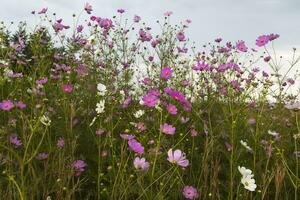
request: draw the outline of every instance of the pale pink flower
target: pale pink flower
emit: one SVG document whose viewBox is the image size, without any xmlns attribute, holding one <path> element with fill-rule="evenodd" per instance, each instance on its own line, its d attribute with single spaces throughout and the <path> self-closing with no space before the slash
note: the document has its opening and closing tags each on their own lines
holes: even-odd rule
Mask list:
<svg viewBox="0 0 300 200">
<path fill-rule="evenodd" d="M 175 164 L 176 164 L 182 167 L 187 167 L 189 164 L 189 160 L 186 159 L 186 157 L 185 153 L 180 150 L 178 150 L 178 149 L 173 152 L 173 151 L 171 148 L 168 152 L 168 156 L 167 160 L 172 163 Z"/>
</svg>

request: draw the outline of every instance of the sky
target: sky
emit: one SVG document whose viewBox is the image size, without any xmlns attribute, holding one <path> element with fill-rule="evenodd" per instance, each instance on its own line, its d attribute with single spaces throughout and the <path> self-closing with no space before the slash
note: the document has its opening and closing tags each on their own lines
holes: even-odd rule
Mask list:
<svg viewBox="0 0 300 200">
<path fill-rule="evenodd" d="M 172 22 L 177 23 L 186 19 L 191 19 L 192 23 L 187 34 L 193 42 L 194 40 L 198 48 L 204 44 L 221 36 L 226 41 L 230 41 L 245 40 L 250 47 L 254 47 L 255 40 L 257 36 L 263 34 L 276 33 L 280 34 L 280 38 L 276 43 L 276 49 L 282 56 L 291 55 L 291 49 L 294 47 L 300 48 L 300 26 L 296 24 L 300 21 L 300 0 L 0 0 L 1 5 L 0 10 L 0 21 L 9 22 L 27 21 L 28 25 L 34 25 L 39 20 L 29 13 L 33 10 L 39 10 L 44 7 L 48 7 L 48 13 L 56 12 L 57 16 L 63 18 L 65 24 L 72 23 L 72 13 L 80 13 L 85 3 L 88 2 L 93 6 L 93 14 L 102 17 L 110 17 L 115 14 L 117 9 L 122 8 L 126 10 L 125 16 L 130 19 L 136 14 L 140 15 L 149 25 L 154 24 L 157 19 L 163 19 L 163 13 L 167 11 L 173 11 Z"/>
</svg>

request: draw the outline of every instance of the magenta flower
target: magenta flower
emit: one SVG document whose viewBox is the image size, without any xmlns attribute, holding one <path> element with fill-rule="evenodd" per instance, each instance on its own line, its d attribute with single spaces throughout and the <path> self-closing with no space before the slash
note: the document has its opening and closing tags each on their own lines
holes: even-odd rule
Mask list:
<svg viewBox="0 0 300 200">
<path fill-rule="evenodd" d="M 3 100 L 0 104 L 0 109 L 4 110 L 2 111 L 7 111 L 11 110 L 14 106 L 12 102 L 9 100 Z"/>
<path fill-rule="evenodd" d="M 138 23 L 141 19 L 141 17 L 137 15 L 134 15 L 133 21 L 136 23 Z"/>
<path fill-rule="evenodd" d="M 269 40 L 272 41 L 278 38 L 279 38 L 279 34 L 273 34 L 273 33 L 269 35 Z"/>
<path fill-rule="evenodd" d="M 173 13 L 172 11 L 168 11 L 164 13 L 164 16 L 167 17 L 171 16 Z"/>
<path fill-rule="evenodd" d="M 73 86 L 69 84 L 66 84 L 62 85 L 62 91 L 65 93 L 72 93 L 73 89 Z"/>
<path fill-rule="evenodd" d="M 172 163 L 175 164 L 176 164 L 182 167 L 187 167 L 189 165 L 189 161 L 186 158 L 185 153 L 180 150 L 178 150 L 178 149 L 173 152 L 173 151 L 171 148 L 168 152 L 168 156 L 167 160 Z"/>
<path fill-rule="evenodd" d="M 247 52 L 248 48 L 245 44 L 246 43 L 242 40 L 243 41 L 238 41 L 236 45 L 236 47 L 239 51 L 243 52 Z"/>
<path fill-rule="evenodd" d="M 168 135 L 173 135 L 175 132 L 175 127 L 173 127 L 173 126 L 166 123 L 162 125 L 161 126 L 160 128 L 162 132 Z"/>
<path fill-rule="evenodd" d="M 177 109 L 175 105 L 169 104 L 168 104 L 166 108 L 169 113 L 173 115 L 176 115 L 177 113 Z"/>
<path fill-rule="evenodd" d="M 198 134 L 197 130 L 193 129 L 191 131 L 191 136 L 194 137 L 198 135 Z"/>
<path fill-rule="evenodd" d="M 134 166 L 137 170 L 146 171 L 149 167 L 150 166 L 149 162 L 146 162 L 145 158 L 141 158 L 137 157 L 134 159 Z"/>
<path fill-rule="evenodd" d="M 19 101 L 15 103 L 15 106 L 20 109 L 25 109 L 26 108 L 26 104 L 24 103 L 25 102 Z"/>
<path fill-rule="evenodd" d="M 105 132 L 105 130 L 100 128 L 96 130 L 96 135 L 100 136 L 104 134 Z"/>
<path fill-rule="evenodd" d="M 147 41 L 151 41 L 152 37 L 150 33 L 145 31 L 142 29 L 140 29 L 139 34 L 139 39 L 143 42 Z"/>
<path fill-rule="evenodd" d="M 179 32 L 176 37 L 179 41 L 185 41 L 185 36 L 183 32 Z"/>
<path fill-rule="evenodd" d="M 162 68 L 161 72 L 161 76 L 163 79 L 167 79 L 171 77 L 172 75 L 172 69 L 171 68 L 167 66 L 167 67 Z"/>
<path fill-rule="evenodd" d="M 199 195 L 197 189 L 191 186 L 186 186 L 183 188 L 183 192 L 182 192 L 185 198 L 190 199 L 195 199 L 199 197 Z"/>
<path fill-rule="evenodd" d="M 9 140 L 10 144 L 14 145 L 15 148 L 17 148 L 21 146 L 22 146 L 22 141 L 16 136 L 18 135 L 13 134 L 15 135 L 11 135 L 9 138 Z"/>
<path fill-rule="evenodd" d="M 269 36 L 265 35 L 263 35 L 259 36 L 256 40 L 256 45 L 260 47 L 264 46 L 268 43 L 270 39 L 269 40 Z"/>
<path fill-rule="evenodd" d="M 154 106 L 158 103 L 158 99 L 157 96 L 151 94 L 147 94 L 142 97 L 143 104 L 149 107 L 156 107 Z"/>
<path fill-rule="evenodd" d="M 65 142 L 64 138 L 60 137 L 57 142 L 57 147 L 59 148 L 63 148 L 65 146 Z"/>
<path fill-rule="evenodd" d="M 120 136 L 121 138 L 126 140 L 130 140 L 135 138 L 135 136 L 130 134 L 120 134 Z"/>
<path fill-rule="evenodd" d="M 38 160 L 46 160 L 49 156 L 49 154 L 44 152 L 40 153 L 36 156 L 37 161 Z"/>
<path fill-rule="evenodd" d="M 39 14 L 45 14 L 47 12 L 48 8 L 43 8 L 42 10 L 37 13 Z"/>
<path fill-rule="evenodd" d="M 122 14 L 123 13 L 126 11 L 123 9 L 118 9 L 117 12 Z"/>
<path fill-rule="evenodd" d="M 46 76 L 45 78 L 41 78 L 43 79 L 36 80 L 36 84 L 41 85 L 42 85 L 48 82 L 48 78 Z"/>
<path fill-rule="evenodd" d="M 84 10 L 89 14 L 91 14 L 92 10 L 93 12 L 92 6 L 88 3 L 86 3 L 84 7 Z"/>
<path fill-rule="evenodd" d="M 167 94 L 177 101 L 181 103 L 185 103 L 186 101 L 185 97 L 181 92 L 174 90 L 170 88 L 165 88 L 164 90 L 166 94 Z"/>
<path fill-rule="evenodd" d="M 144 148 L 138 141 L 134 139 L 130 139 L 128 142 L 128 144 L 131 150 L 138 154 L 143 154 L 144 152 Z"/>
<path fill-rule="evenodd" d="M 83 171 L 85 170 L 86 164 L 83 160 L 75 160 L 72 164 L 72 166 L 75 172 L 75 176 L 80 176 Z"/>
</svg>

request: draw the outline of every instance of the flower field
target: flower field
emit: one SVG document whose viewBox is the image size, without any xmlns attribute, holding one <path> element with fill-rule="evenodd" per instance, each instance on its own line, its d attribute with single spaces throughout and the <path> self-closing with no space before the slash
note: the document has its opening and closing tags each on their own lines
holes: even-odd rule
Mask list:
<svg viewBox="0 0 300 200">
<path fill-rule="evenodd" d="M 40 20 L 32 30 L 24 23 L 20 23 L 16 31 L 11 31 L 5 23 L 0 24 L 0 199 L 9 200 L 76 200 L 129 200 L 230 199 L 252 200 L 256 199 L 277 200 L 300 199 L 300 183 L 299 168 L 300 150 L 299 53 L 295 48 L 291 50 L 291 60 L 287 61 L 275 51 L 276 40 L 280 39 L 278 34 L 268 33 L 258 36 L 256 40 L 249 44 L 242 40 L 230 42 L 220 38 L 196 48 L 187 36 L 187 30 L 192 24 L 190 19 L 174 25 L 172 21 L 172 12 L 166 12 L 155 24 L 159 31 L 155 30 L 144 22 L 142 16 L 129 16 L 124 9 L 118 9 L 109 19 L 94 15 L 93 7 L 87 2 L 79 15 L 74 15 L 74 25 L 67 25 L 57 14 L 53 14 L 46 8 L 30 13 Z"/>
</svg>

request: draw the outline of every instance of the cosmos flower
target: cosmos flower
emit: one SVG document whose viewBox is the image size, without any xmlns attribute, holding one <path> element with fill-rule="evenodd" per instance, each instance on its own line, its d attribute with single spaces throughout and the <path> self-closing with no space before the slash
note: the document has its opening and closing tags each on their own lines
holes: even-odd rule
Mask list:
<svg viewBox="0 0 300 200">
<path fill-rule="evenodd" d="M 25 109 L 26 108 L 26 104 L 24 103 L 25 102 L 19 101 L 15 103 L 15 106 L 20 109 Z"/>
<path fill-rule="evenodd" d="M 136 24 L 137 23 L 141 20 L 141 17 L 137 15 L 134 15 L 133 20 Z"/>
<path fill-rule="evenodd" d="M 240 140 L 241 145 L 245 147 L 248 152 L 252 152 L 252 148 L 249 146 L 248 146 L 247 142 L 246 142 L 242 140 Z"/>
<path fill-rule="evenodd" d="M 120 136 L 121 138 L 126 140 L 130 140 L 134 138 L 135 138 L 135 136 L 130 134 L 120 134 Z"/>
<path fill-rule="evenodd" d="M 147 94 L 143 96 L 142 99 L 143 105 L 145 105 L 149 107 L 155 107 L 158 102 L 158 100 L 157 96 L 151 94 Z"/>
<path fill-rule="evenodd" d="M 145 111 L 143 110 L 139 110 L 135 112 L 134 115 L 135 118 L 139 118 L 144 115 Z"/>
<path fill-rule="evenodd" d="M 82 160 L 76 160 L 72 163 L 72 167 L 75 172 L 75 176 L 80 176 L 83 171 L 85 171 L 85 168 L 87 164 Z"/>
<path fill-rule="evenodd" d="M 144 171 L 148 170 L 150 166 L 149 162 L 146 161 L 145 158 L 141 158 L 137 157 L 134 159 L 134 167 L 138 170 Z"/>
<path fill-rule="evenodd" d="M 117 9 L 117 12 L 122 14 L 123 13 L 126 11 L 123 9 Z"/>
<path fill-rule="evenodd" d="M 98 93 L 96 93 L 100 96 L 104 96 L 106 94 L 107 90 L 106 86 L 104 84 L 98 83 L 97 86 Z"/>
<path fill-rule="evenodd" d="M 22 146 L 22 141 L 17 137 L 18 136 L 14 134 L 10 136 L 9 139 L 10 144 L 14 145 L 15 148 L 17 148 L 21 146 Z"/>
<path fill-rule="evenodd" d="M 199 196 L 197 189 L 192 186 L 186 186 L 183 188 L 183 192 L 182 192 L 185 198 L 188 199 L 197 199 Z"/>
<path fill-rule="evenodd" d="M 128 144 L 131 150 L 138 154 L 143 154 L 144 152 L 144 148 L 138 141 L 134 139 L 130 139 L 129 141 L 128 139 Z"/>
<path fill-rule="evenodd" d="M 176 37 L 179 41 L 185 41 L 185 36 L 183 32 L 179 32 Z"/>
<path fill-rule="evenodd" d="M 238 166 L 238 169 L 241 174 L 242 174 L 241 182 L 244 186 L 245 188 L 246 189 L 250 191 L 255 191 L 255 190 L 257 186 L 255 183 L 255 179 L 253 179 L 254 174 L 253 176 L 251 169 L 250 171 L 250 169 L 245 169 L 247 168 Z"/>
<path fill-rule="evenodd" d="M 244 41 L 242 40 L 240 41 L 238 41 L 236 45 L 236 47 L 239 51 L 243 52 L 247 52 L 248 49 L 247 46 L 246 46 Z"/>
<path fill-rule="evenodd" d="M 256 40 L 256 45 L 260 47 L 265 46 L 269 41 L 269 36 L 265 35 L 263 35 L 259 36 Z"/>
<path fill-rule="evenodd" d="M 45 14 L 47 12 L 48 8 L 42 8 L 42 10 L 37 13 L 39 14 Z"/>
<path fill-rule="evenodd" d="M 94 110 L 98 113 L 96 114 L 100 114 L 104 112 L 105 108 L 105 100 L 100 100 L 100 102 L 96 104 L 96 109 Z"/>
<path fill-rule="evenodd" d="M 168 104 L 166 107 L 167 110 L 170 114 L 175 115 L 177 114 L 177 110 L 176 106 L 172 104 Z"/>
<path fill-rule="evenodd" d="M 88 3 L 86 3 L 84 7 L 84 10 L 89 14 L 91 14 L 92 10 L 93 12 L 92 6 Z"/>
<path fill-rule="evenodd" d="M 49 154 L 44 152 L 40 153 L 36 156 L 36 159 L 42 161 L 42 160 L 46 160 L 49 156 Z"/>
<path fill-rule="evenodd" d="M 73 86 L 69 84 L 66 84 L 62 85 L 62 91 L 65 93 L 72 93 L 73 89 Z"/>
<path fill-rule="evenodd" d="M 2 111 L 7 111 L 11 110 L 14 106 L 15 105 L 11 102 L 13 101 L 7 100 L 2 100 L 4 101 L 0 102 L 0 109 L 4 110 Z"/>
<path fill-rule="evenodd" d="M 40 118 L 40 121 L 43 125 L 48 126 L 52 125 L 51 124 L 51 120 L 48 116 L 44 115 Z"/>
<path fill-rule="evenodd" d="M 142 42 L 151 41 L 152 37 L 150 33 L 146 31 L 145 31 L 142 29 L 140 29 L 139 34 L 139 38 Z"/>
<path fill-rule="evenodd" d="M 64 138 L 60 137 L 57 142 L 57 147 L 59 148 L 63 148 L 65 146 L 65 142 Z"/>
<path fill-rule="evenodd" d="M 162 68 L 161 73 L 161 77 L 164 79 L 169 79 L 172 75 L 172 69 L 171 68 L 167 66 L 167 67 Z"/>
<path fill-rule="evenodd" d="M 160 128 L 162 132 L 168 135 L 173 135 L 175 132 L 175 127 L 173 127 L 173 126 L 166 123 L 162 125 L 161 126 Z"/>
<path fill-rule="evenodd" d="M 176 164 L 182 167 L 187 167 L 189 165 L 189 161 L 186 158 L 185 153 L 184 153 L 180 150 L 178 150 L 178 149 L 173 152 L 172 148 L 171 150 L 170 148 L 168 152 L 168 156 L 167 160 L 172 163 L 175 164 Z"/>
</svg>

